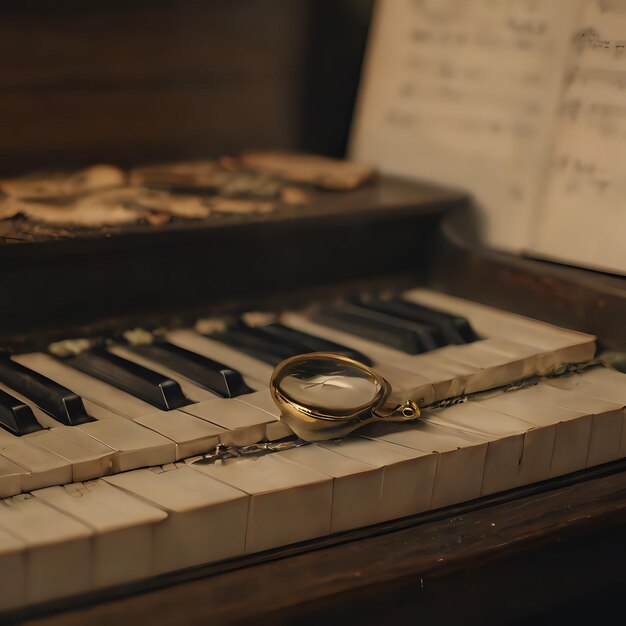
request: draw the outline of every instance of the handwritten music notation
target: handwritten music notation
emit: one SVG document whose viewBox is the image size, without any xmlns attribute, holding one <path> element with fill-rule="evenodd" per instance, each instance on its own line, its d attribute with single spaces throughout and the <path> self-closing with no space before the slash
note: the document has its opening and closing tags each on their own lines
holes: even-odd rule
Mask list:
<svg viewBox="0 0 626 626">
<path fill-rule="evenodd" d="M 535 235 L 534 247 L 538 252 L 594 267 L 626 273 L 626 149 L 626 0 L 596 0 L 584 4 L 580 23 L 572 42 L 570 65 L 563 82 L 563 93 L 556 122 L 556 134 L 545 191 L 539 214 L 541 219 Z"/>
<path fill-rule="evenodd" d="M 543 67 L 543 58 L 552 52 L 554 47 L 549 20 L 545 10 L 539 11 L 539 3 L 525 0 L 485 0 L 464 4 L 462 9 L 455 0 L 444 1 L 440 4 L 414 0 L 410 5 L 413 10 L 413 19 L 409 23 L 393 91 L 382 119 L 389 125 L 405 129 L 425 123 L 474 135 L 489 134 L 510 135 L 516 139 L 527 140 L 534 134 L 533 118 L 541 118 L 544 90 L 549 78 Z M 459 10 L 466 19 L 459 20 Z"/>
<path fill-rule="evenodd" d="M 605 39 L 593 28 L 585 28 L 574 35 L 574 40 L 579 49 L 583 49 L 587 47 L 593 49 L 599 49 L 612 51 L 618 55 L 624 54 L 626 50 L 626 40 L 622 39 L 615 40 Z"/>
<path fill-rule="evenodd" d="M 626 215 L 626 96 L 626 0 L 379 0 L 372 52 L 368 61 L 352 144 L 354 157 L 376 164 L 381 170 L 463 188 L 473 194 L 487 244 L 517 250 L 530 248 L 550 256 L 572 258 L 584 247 L 583 262 L 595 254 L 592 243 L 577 241 L 576 228 L 587 233 L 597 226 L 577 217 L 593 207 L 614 219 L 619 209 Z M 620 260 L 612 256 L 604 265 L 613 268 Z M 566 231 L 568 242 L 560 241 Z"/>
</svg>

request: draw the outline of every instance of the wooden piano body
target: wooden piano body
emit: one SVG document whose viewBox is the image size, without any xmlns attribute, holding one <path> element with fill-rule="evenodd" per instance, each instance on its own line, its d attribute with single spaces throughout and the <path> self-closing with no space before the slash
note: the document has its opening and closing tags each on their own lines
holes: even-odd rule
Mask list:
<svg viewBox="0 0 626 626">
<path fill-rule="evenodd" d="M 358 203 L 343 199 L 333 206 L 323 203 L 299 221 L 286 213 L 249 223 L 235 218 L 217 228 L 173 224 L 147 239 L 140 228 L 121 239 L 41 240 L 1 245 L 3 303 L 0 325 L 0 345 L 19 351 L 38 350 L 55 338 L 111 333 L 120 328 L 192 319 L 200 313 L 226 314 L 257 308 L 273 309 L 373 289 L 402 289 L 418 285 L 597 336 L 603 349 L 618 352 L 626 350 L 626 286 L 622 278 L 524 259 L 479 248 L 458 235 L 455 212 L 464 202 L 458 194 L 411 187 L 397 181 L 382 181 L 387 199 L 381 205 L 380 190 L 363 189 Z M 626 506 L 626 464 L 617 461 L 451 506 L 237 558 L 149 578 L 4 614 L 0 620 L 33 624 L 178 623 L 320 623 L 436 620 L 441 623 L 552 623 L 597 620 L 618 608 L 626 585 L 624 573 Z M 212 154 L 238 150 L 252 144 L 341 152 L 347 131 L 336 111 L 330 128 L 323 125 L 328 103 L 315 115 L 311 92 L 356 70 L 340 64 L 329 78 L 316 75 L 303 94 L 293 89 L 294 77 L 309 60 L 294 38 L 311 26 L 322 31 L 325 23 L 356 23 L 348 3 L 325 3 L 322 11 L 313 3 L 281 3 L 280 8 L 247 4 L 244 34 L 236 28 L 237 16 L 225 3 L 213 9 L 182 3 L 188 47 L 169 45 L 169 61 L 153 71 L 153 54 L 178 13 L 173 3 L 165 2 L 110 3 L 120 25 L 113 56 L 100 53 L 86 60 L 76 53 L 91 38 L 105 42 L 111 30 L 102 14 L 93 17 L 76 2 L 61 16 L 43 1 L 30 11 L 16 6 L 7 10 L 6 43 L 14 52 L 24 46 L 23 38 L 36 43 L 51 20 L 59 19 L 60 31 L 73 34 L 55 49 L 53 87 L 43 72 L 32 71 L 46 56 L 46 46 L 26 48 L 34 55 L 20 66 L 9 61 L 3 115 L 11 121 L 0 158 L 4 175 L 29 169 L 81 165 L 106 158 L 126 166 L 145 160 L 203 156 L 210 140 Z M 241 45 L 225 60 L 220 52 L 225 44 L 238 36 L 266 54 L 257 58 L 257 75 L 277 67 L 270 83 L 253 84 L 246 75 L 250 49 Z M 327 257 L 322 268 L 304 245 L 311 236 L 341 250 L 341 269 Z M 254 258 L 239 254 L 226 274 L 220 271 L 222 260 L 235 245 L 254 250 Z M 295 254 L 303 265 L 276 278 L 276 267 Z M 125 270 L 137 261 L 147 279 L 125 282 Z M 210 40 L 203 37 L 217 15 L 224 37 Z M 262 98 L 260 106 L 231 111 L 228 102 L 249 100 Z M 354 94 L 344 85 L 339 110 L 348 115 Z M 177 268 L 208 267 L 201 290 L 196 276 Z M 227 66 L 212 66 L 208 78 L 197 58 L 217 59 Z M 349 56 L 359 58 L 364 28 L 359 28 Z M 284 50 L 299 51 L 297 67 L 290 64 Z M 396 210 L 394 221 L 381 209 L 387 200 Z M 295 123 L 284 125 L 286 111 L 297 111 Z M 107 268 L 99 272 L 100 253 L 108 257 Z M 165 244 L 175 261 L 160 254 Z M 240 82 L 224 80 L 225 75 L 238 76 Z M 96 66 L 90 81 L 83 77 Z M 143 77 L 143 89 L 134 86 Z"/>
<path fill-rule="evenodd" d="M 611 605 L 625 582 L 620 569 L 625 502 L 623 461 L 596 464 L 586 469 L 499 493 L 503 487 L 483 488 L 481 498 L 464 503 L 433 504 L 434 510 L 359 528 L 340 530 L 319 538 L 147 578 L 42 603 L 7 614 L 6 618 L 44 624 L 127 622 L 148 619 L 157 623 L 209 621 L 229 623 L 253 619 L 262 623 L 316 623 L 320 620 L 356 619 L 375 624 L 392 615 L 401 623 L 411 623 L 417 615 L 447 621 L 462 619 L 468 623 L 503 623 L 549 612 L 591 611 L 595 597 Z M 367 280 L 372 268 L 354 261 L 367 257 L 367 249 L 352 248 L 342 259 L 348 274 L 334 272 L 335 264 L 321 265 L 318 285 L 304 296 L 296 278 L 263 297 L 245 298 L 247 263 L 234 264 L 218 293 L 200 293 L 172 310 L 149 298 L 151 288 L 162 298 L 177 281 L 158 275 L 141 300 L 139 310 L 123 311 L 132 289 L 121 280 L 109 282 L 105 298 L 96 290 L 69 289 L 67 297 L 51 300 L 50 317 L 35 331 L 29 318 L 26 290 L 4 317 L 3 341 L 25 365 L 37 367 L 37 360 L 24 360 L 19 353 L 43 350 L 50 340 L 88 334 L 112 334 L 143 321 L 148 328 L 163 324 L 185 326 L 199 314 L 234 315 L 254 307 L 271 311 L 334 300 L 337 296 L 423 285 L 496 307 L 495 312 L 509 310 L 554 323 L 583 331 L 593 330 L 607 350 L 623 350 L 623 326 L 613 322 L 623 316 L 626 294 L 620 279 L 559 267 L 493 253 L 464 243 L 454 235 L 455 222 L 463 218 L 462 198 L 458 194 L 381 179 L 355 192 L 342 192 L 347 214 L 336 208 L 326 214 L 313 207 L 301 216 L 274 219 L 279 228 L 306 233 L 311 219 L 336 236 L 337 248 L 354 222 L 367 225 L 370 212 L 377 233 L 404 222 L 402 251 L 416 238 L 433 242 L 432 247 L 420 247 L 418 260 L 394 255 L 399 238 L 383 239 L 378 252 L 387 259 L 380 276 Z M 45 240 L 5 244 L 4 251 L 19 277 L 19 248 L 25 245 L 33 265 L 42 269 L 55 259 L 71 258 L 71 241 Z M 212 267 L 224 253 L 224 247 L 197 247 L 200 267 Z M 245 239 L 253 228 L 243 220 L 233 220 L 231 240 Z M 165 233 L 138 226 L 134 238 L 164 237 Z M 133 250 L 116 242 L 115 235 L 98 243 L 128 254 Z M 215 227 L 196 225 L 194 237 L 212 238 Z M 263 271 L 270 273 L 281 258 L 267 255 Z M 94 275 L 88 257 L 74 271 Z M 149 273 L 153 261 L 148 259 L 134 270 Z M 68 376 L 57 380 L 70 387 L 80 383 Z M 76 299 L 85 293 L 89 304 L 78 309 Z M 105 305 L 111 298 L 118 308 L 113 316 Z M 390 198 L 385 213 L 374 201 Z M 92 398 L 84 385 L 75 389 L 88 400 Z M 567 463 L 574 450 L 563 449 L 562 459 Z M 329 335 L 330 339 L 350 337 L 342 332 Z M 487 326 L 478 326 L 482 336 L 491 334 Z M 83 282 L 75 279 L 66 281 L 69 288 Z M 352 337 L 355 347 L 369 344 Z M 529 306 L 530 297 L 545 308 Z M 280 237 L 270 247 L 280 250 Z M 581 603 L 581 584 L 587 593 Z M 8 291 L 16 292 L 17 280 Z"/>
</svg>

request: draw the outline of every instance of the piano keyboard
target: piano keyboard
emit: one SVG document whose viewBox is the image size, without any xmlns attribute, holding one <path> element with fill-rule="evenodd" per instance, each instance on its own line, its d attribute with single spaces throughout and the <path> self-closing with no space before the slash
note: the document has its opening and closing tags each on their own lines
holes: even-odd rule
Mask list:
<svg viewBox="0 0 626 626">
<path fill-rule="evenodd" d="M 309 444 L 253 458 L 240 458 L 211 462 L 201 457 L 32 491 L 0 500 L 0 607 L 3 611 L 133 582 L 161 574 L 249 554 L 447 506 L 585 468 L 626 456 L 626 375 L 603 368 L 598 368 L 513 391 L 483 393 L 464 403 L 424 411 L 423 420 L 405 425 L 376 424 L 343 440 Z M 20 472 L 8 459 L 3 461 L 4 481 L 8 481 L 9 471 Z M 89 425 L 118 418 L 109 416 L 84 425 Z"/>
<path fill-rule="evenodd" d="M 152 343 L 125 340 L 62 354 L 32 353 L 0 358 L 0 498 L 52 486 L 89 480 L 134 469 L 173 463 L 208 451 L 219 445 L 247 445 L 266 440 L 272 441 L 291 436 L 269 394 L 268 383 L 274 364 L 297 353 L 322 350 L 340 352 L 373 365 L 392 385 L 397 394 L 419 400 L 420 405 L 505 384 L 568 364 L 593 358 L 596 343 L 592 337 L 419 288 L 393 300 L 362 299 L 307 311 L 286 312 L 274 317 L 248 315 L 226 326 L 220 321 L 190 329 L 173 330 Z"/>
</svg>

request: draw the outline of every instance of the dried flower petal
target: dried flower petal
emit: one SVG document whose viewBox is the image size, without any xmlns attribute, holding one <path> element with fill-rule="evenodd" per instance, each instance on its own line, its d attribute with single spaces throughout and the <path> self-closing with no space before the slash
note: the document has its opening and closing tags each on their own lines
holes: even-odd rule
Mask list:
<svg viewBox="0 0 626 626">
<path fill-rule="evenodd" d="M 347 161 L 343 161 L 322 156 L 281 152 L 246 152 L 241 157 L 241 161 L 246 168 L 281 178 L 298 182 L 313 184 L 327 189 L 346 190 L 353 189 L 361 185 L 374 175 L 374 169 L 368 165 Z"/>
<path fill-rule="evenodd" d="M 41 175 L 36 175 L 13 179 L 0 180 L 0 189 L 7 195 L 24 199 L 31 199 L 54 198 L 73 196 L 94 190 L 122 185 L 125 181 L 125 175 L 122 170 L 113 166 L 104 164 L 92 166 L 71 174 Z"/>
<path fill-rule="evenodd" d="M 273 204 L 269 202 L 263 202 L 251 200 L 217 197 L 210 199 L 210 206 L 215 212 L 222 213 L 240 214 L 261 213 L 270 213 L 274 208 Z"/>
</svg>

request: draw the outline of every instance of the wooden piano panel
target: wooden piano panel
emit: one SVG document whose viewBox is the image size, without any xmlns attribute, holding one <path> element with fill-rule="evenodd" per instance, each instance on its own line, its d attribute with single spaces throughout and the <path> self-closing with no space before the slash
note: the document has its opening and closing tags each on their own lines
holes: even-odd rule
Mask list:
<svg viewBox="0 0 626 626">
<path fill-rule="evenodd" d="M 456 212 L 443 221 L 433 260 L 430 284 L 434 289 L 569 328 L 593 334 L 599 338 L 601 350 L 626 351 L 626 278 L 565 265 L 536 260 L 485 248 L 465 236 L 468 231 L 465 221 L 468 217 L 467 213 Z"/>
<path fill-rule="evenodd" d="M 85 164 L 104 160 L 122 164 L 220 154 L 253 146 L 293 147 L 297 141 L 299 106 L 299 81 L 303 60 L 308 2 L 274 1 L 200 2 L 164 0 L 123 2 L 118 0 L 97 4 L 69 1 L 62 4 L 41 0 L 25 3 L 4 3 L 0 10 L 0 117 L 4 131 L 0 153 L 0 171 L 4 174 Z"/>
</svg>

